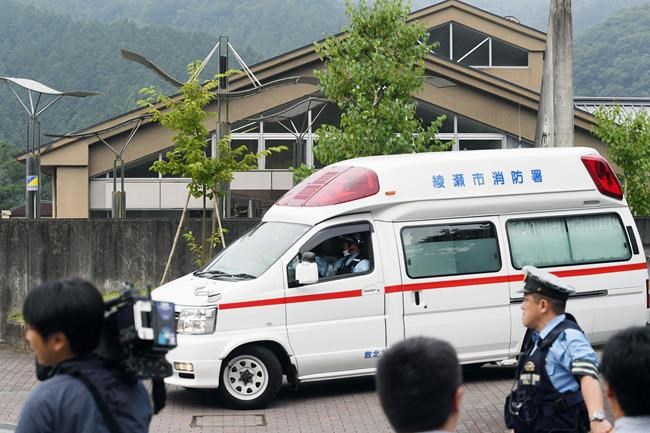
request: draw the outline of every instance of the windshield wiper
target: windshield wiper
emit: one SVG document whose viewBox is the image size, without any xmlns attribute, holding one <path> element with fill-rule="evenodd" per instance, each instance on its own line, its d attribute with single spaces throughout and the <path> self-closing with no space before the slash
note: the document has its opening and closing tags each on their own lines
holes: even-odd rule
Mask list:
<svg viewBox="0 0 650 433">
<path fill-rule="evenodd" d="M 195 276 L 200 276 L 198 277 L 207 276 L 214 277 L 212 276 L 230 275 L 222 271 L 216 270 L 207 270 L 205 271 L 196 271 L 192 274 Z"/>
<path fill-rule="evenodd" d="M 255 276 L 250 274 L 244 273 L 240 273 L 238 274 L 231 274 L 228 276 L 244 279 L 254 279 L 257 277 Z"/>
<path fill-rule="evenodd" d="M 234 274 L 228 273 L 218 270 L 206 270 L 208 271 L 196 272 L 194 274 L 195 276 L 213 278 L 224 277 L 228 278 L 249 279 L 255 279 L 256 277 L 252 275 L 246 273 L 242 273 Z"/>
</svg>

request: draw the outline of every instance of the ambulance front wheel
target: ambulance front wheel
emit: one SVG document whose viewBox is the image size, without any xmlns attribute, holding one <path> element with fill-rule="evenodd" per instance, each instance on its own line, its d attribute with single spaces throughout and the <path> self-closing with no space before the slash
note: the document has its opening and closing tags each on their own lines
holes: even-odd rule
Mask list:
<svg viewBox="0 0 650 433">
<path fill-rule="evenodd" d="M 222 403 L 233 409 L 259 409 L 265 407 L 277 394 L 282 384 L 282 368 L 279 361 L 272 351 L 262 346 L 248 346 L 236 350 L 228 356 L 222 365 L 220 385 L 217 390 Z"/>
</svg>

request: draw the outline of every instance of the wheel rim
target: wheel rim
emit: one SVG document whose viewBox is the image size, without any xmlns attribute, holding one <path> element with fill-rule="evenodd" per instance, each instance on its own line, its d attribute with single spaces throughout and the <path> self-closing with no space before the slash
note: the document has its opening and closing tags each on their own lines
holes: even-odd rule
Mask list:
<svg viewBox="0 0 650 433">
<path fill-rule="evenodd" d="M 241 355 L 230 360 L 224 369 L 223 378 L 223 384 L 230 395 L 240 400 L 252 400 L 260 396 L 268 388 L 269 376 L 266 366 L 257 357 L 250 355 Z"/>
</svg>

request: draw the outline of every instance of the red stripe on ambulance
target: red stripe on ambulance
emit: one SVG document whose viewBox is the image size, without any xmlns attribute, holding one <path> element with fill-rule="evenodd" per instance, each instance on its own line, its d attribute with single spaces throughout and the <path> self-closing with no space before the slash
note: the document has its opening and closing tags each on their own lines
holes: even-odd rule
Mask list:
<svg viewBox="0 0 650 433">
<path fill-rule="evenodd" d="M 385 286 L 385 294 L 412 291 L 427 290 L 480 285 L 516 282 L 522 281 L 523 274 L 486 277 L 468 278 L 401 285 Z M 343 299 L 348 298 L 361 297 L 363 292 L 359 289 L 347 291 L 296 296 L 219 304 L 219 310 L 246 308 L 275 305 Z M 638 263 L 598 267 L 596 268 L 576 269 L 552 272 L 559 277 L 569 277 L 595 275 L 647 269 L 646 262 Z"/>
</svg>

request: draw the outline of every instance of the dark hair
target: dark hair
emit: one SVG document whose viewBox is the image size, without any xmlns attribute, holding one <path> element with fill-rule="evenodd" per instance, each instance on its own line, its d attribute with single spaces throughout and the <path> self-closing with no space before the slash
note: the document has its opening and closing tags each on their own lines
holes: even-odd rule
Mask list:
<svg viewBox="0 0 650 433">
<path fill-rule="evenodd" d="M 376 381 L 378 394 L 384 411 L 390 423 L 398 433 L 408 433 L 439 429 L 445 424 L 451 414 L 454 396 L 462 381 L 462 373 L 456 353 L 452 346 L 445 341 L 426 337 L 415 337 L 396 344 L 384 352 L 378 363 Z"/>
<path fill-rule="evenodd" d="M 102 296 L 94 285 L 87 281 L 79 278 L 68 278 L 47 281 L 32 289 L 28 294 L 23 305 L 23 314 L 26 324 L 34 329 L 45 339 L 57 332 L 61 332 L 68 338 L 71 351 L 76 355 L 80 355 L 90 353 L 97 347 L 99 340 L 104 318 L 104 306 Z"/>
<path fill-rule="evenodd" d="M 566 309 L 566 300 L 562 300 L 548 297 L 538 293 L 532 293 L 532 294 L 538 304 L 542 299 L 547 301 L 549 305 L 551 310 L 557 315 L 564 314 Z"/>
<path fill-rule="evenodd" d="M 613 336 L 606 344 L 603 351 L 600 369 L 604 377 L 609 384 L 622 410 L 626 416 L 650 416 L 650 399 L 647 394 L 650 389 L 650 327 L 633 327 L 622 331 Z"/>
</svg>

